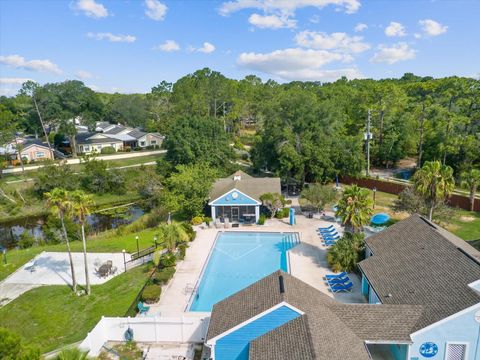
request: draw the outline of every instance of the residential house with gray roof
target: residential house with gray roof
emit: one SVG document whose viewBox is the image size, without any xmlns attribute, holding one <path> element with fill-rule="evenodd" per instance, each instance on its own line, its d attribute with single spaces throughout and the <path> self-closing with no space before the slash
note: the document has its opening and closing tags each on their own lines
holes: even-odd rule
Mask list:
<svg viewBox="0 0 480 360">
<path fill-rule="evenodd" d="M 260 207 L 262 204 L 260 196 L 266 193 L 281 193 L 280 178 L 259 178 L 251 176 L 242 171 L 238 171 L 233 174 L 225 178 L 219 179 L 215 182 L 210 193 L 210 200 L 208 204 L 211 208 L 211 216 L 214 220 L 218 219 L 222 221 L 226 219 L 234 223 L 257 223 L 260 215 Z"/>
</svg>

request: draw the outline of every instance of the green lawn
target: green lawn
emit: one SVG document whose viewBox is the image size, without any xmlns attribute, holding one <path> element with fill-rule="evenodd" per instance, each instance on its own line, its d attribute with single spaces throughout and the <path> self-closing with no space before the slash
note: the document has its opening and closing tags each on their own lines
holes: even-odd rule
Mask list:
<svg viewBox="0 0 480 360">
<path fill-rule="evenodd" d="M 0 309 L 0 327 L 5 327 L 19 334 L 29 343 L 40 346 L 42 352 L 48 352 L 61 346 L 82 340 L 103 316 L 123 316 L 147 279 L 146 266 L 142 266 L 131 270 L 116 277 L 104 284 L 92 286 L 92 295 L 78 297 L 66 286 L 45 286 L 28 291 L 17 299 Z"/>
<path fill-rule="evenodd" d="M 124 248 L 128 253 L 137 252 L 135 236 L 139 236 L 139 248 L 144 249 L 154 245 L 154 238 L 156 231 L 155 229 L 147 229 L 134 233 L 123 235 L 116 235 L 115 231 L 111 231 L 101 234 L 100 236 L 87 239 L 87 252 L 121 252 Z M 2 280 L 24 264 L 43 251 L 64 252 L 66 248 L 65 244 L 57 244 L 55 245 L 50 245 L 34 247 L 27 249 L 15 249 L 7 252 L 7 266 L 3 262 L 3 256 L 0 254 L 0 281 Z M 71 251 L 78 252 L 83 251 L 83 246 L 81 241 L 75 241 L 71 243 Z"/>
</svg>

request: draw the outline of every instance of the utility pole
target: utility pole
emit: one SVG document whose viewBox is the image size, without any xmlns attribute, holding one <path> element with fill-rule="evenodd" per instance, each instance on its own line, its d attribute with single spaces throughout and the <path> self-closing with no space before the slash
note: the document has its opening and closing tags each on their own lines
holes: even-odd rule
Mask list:
<svg viewBox="0 0 480 360">
<path fill-rule="evenodd" d="M 370 140 L 371 136 L 370 134 L 371 116 L 371 112 L 369 108 L 368 110 L 367 126 L 366 135 L 366 153 L 367 161 L 366 170 L 366 174 L 367 178 L 369 176 L 370 168 Z"/>
</svg>

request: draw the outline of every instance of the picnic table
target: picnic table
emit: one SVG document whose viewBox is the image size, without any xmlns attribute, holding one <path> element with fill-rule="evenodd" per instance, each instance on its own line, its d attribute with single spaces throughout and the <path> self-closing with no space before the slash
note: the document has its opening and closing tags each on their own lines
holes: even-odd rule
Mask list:
<svg viewBox="0 0 480 360">
<path fill-rule="evenodd" d="M 96 271 L 99 277 L 106 277 L 115 273 L 117 268 L 113 267 L 113 262 L 110 260 L 108 260 L 108 261 L 100 266 Z"/>
</svg>

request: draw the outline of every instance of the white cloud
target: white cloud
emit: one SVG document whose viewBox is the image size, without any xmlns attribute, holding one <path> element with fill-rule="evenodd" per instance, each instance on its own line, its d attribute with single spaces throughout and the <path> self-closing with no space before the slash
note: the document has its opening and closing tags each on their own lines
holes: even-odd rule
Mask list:
<svg viewBox="0 0 480 360">
<path fill-rule="evenodd" d="M 343 10 L 347 13 L 355 13 L 360 7 L 360 0 L 277 0 L 234 0 L 232 1 L 224 2 L 219 9 L 219 14 L 226 16 L 234 12 L 246 9 L 257 9 L 262 10 L 267 13 L 274 13 L 279 12 L 285 14 L 294 15 L 295 11 L 298 9 L 306 7 L 315 7 L 320 9 L 326 6 L 331 5 L 336 6 L 338 9 Z"/>
<path fill-rule="evenodd" d="M 93 77 L 93 73 L 92 75 L 90 72 L 83 70 L 78 70 L 75 72 L 75 76 L 80 79 L 84 80 L 85 79 L 89 79 Z"/>
<path fill-rule="evenodd" d="M 261 15 L 254 13 L 249 18 L 249 23 L 257 27 L 262 28 L 269 28 L 273 29 L 286 28 L 294 28 L 296 25 L 296 20 L 291 19 L 287 16 L 267 15 Z"/>
<path fill-rule="evenodd" d="M 27 70 L 36 71 L 47 72 L 51 72 L 55 74 L 61 74 L 62 70 L 55 64 L 51 61 L 46 59 L 44 60 L 27 60 L 23 57 L 18 55 L 11 55 L 7 56 L 0 56 L 0 64 L 7 65 L 16 68 L 22 68 Z"/>
<path fill-rule="evenodd" d="M 215 47 L 214 45 L 208 42 L 204 42 L 202 47 L 197 49 L 193 48 L 191 49 L 194 51 L 205 53 L 207 54 L 210 53 L 214 52 L 216 48 Z"/>
<path fill-rule="evenodd" d="M 337 33 L 327 34 L 322 32 L 302 31 L 296 35 L 295 39 L 297 44 L 301 46 L 315 49 L 332 50 L 348 53 L 359 53 L 368 50 L 371 46 L 367 43 L 363 42 L 363 37 L 359 36 L 350 36 L 345 33 Z"/>
<path fill-rule="evenodd" d="M 166 40 L 164 43 L 153 48 L 156 50 L 158 50 L 166 52 L 172 52 L 180 50 L 180 47 L 178 43 L 173 40 Z"/>
<path fill-rule="evenodd" d="M 160 21 L 164 20 L 167 10 L 168 9 L 166 5 L 157 0 L 145 0 L 145 5 L 147 8 L 145 11 L 146 16 L 147 16 L 153 20 Z"/>
<path fill-rule="evenodd" d="M 321 69 L 325 65 L 334 62 L 343 61 L 347 59 L 348 55 L 321 50 L 317 50 L 296 48 L 288 48 L 290 49 L 277 50 L 270 53 L 243 53 L 238 57 L 237 62 L 239 65 L 255 71 L 260 71 L 287 80 L 307 80 L 318 81 L 316 80 L 328 81 L 336 79 L 342 76 L 353 78 L 361 76 L 357 69 L 353 68 L 341 69 Z"/>
<path fill-rule="evenodd" d="M 428 36 L 437 36 L 447 32 L 449 26 L 445 26 L 433 20 L 429 19 L 423 19 L 425 20 L 420 20 L 419 23 L 422 27 L 422 31 Z"/>
<path fill-rule="evenodd" d="M 105 39 L 111 42 L 126 42 L 131 43 L 135 41 L 136 41 L 136 37 L 131 35 L 124 35 L 118 34 L 120 35 L 115 35 L 111 33 L 93 33 L 89 32 L 91 33 L 87 33 L 87 37 L 92 38 L 98 40 L 103 40 Z"/>
<path fill-rule="evenodd" d="M 414 49 L 410 48 L 408 44 L 404 42 L 401 42 L 388 47 L 384 45 L 380 45 L 378 49 L 379 51 L 369 60 L 372 62 L 393 64 L 397 62 L 402 61 L 414 59 L 416 55 L 416 51 Z"/>
<path fill-rule="evenodd" d="M 33 79 L 27 78 L 0 78 L 0 84 L 15 85 L 21 85 L 27 81 L 31 80 Z"/>
<path fill-rule="evenodd" d="M 354 31 L 357 32 L 362 32 L 368 28 L 368 25 L 363 23 L 359 23 L 355 26 Z"/>
<path fill-rule="evenodd" d="M 390 23 L 385 29 L 385 34 L 390 37 L 402 37 L 406 35 L 405 27 L 400 23 L 396 22 L 390 22 Z"/>
<path fill-rule="evenodd" d="M 77 10 L 81 11 L 87 16 L 95 18 L 101 18 L 106 17 L 109 15 L 108 11 L 105 6 L 99 3 L 98 3 L 94 0 L 79 0 L 75 3 L 74 8 Z"/>
</svg>

